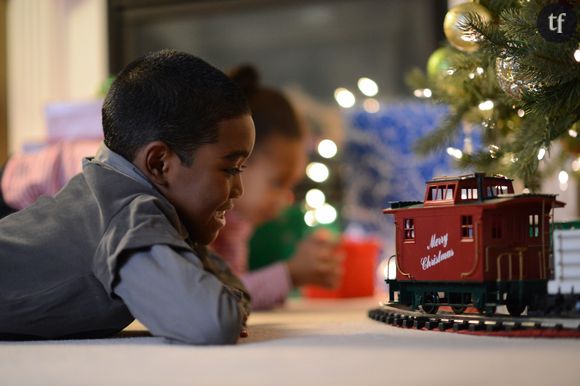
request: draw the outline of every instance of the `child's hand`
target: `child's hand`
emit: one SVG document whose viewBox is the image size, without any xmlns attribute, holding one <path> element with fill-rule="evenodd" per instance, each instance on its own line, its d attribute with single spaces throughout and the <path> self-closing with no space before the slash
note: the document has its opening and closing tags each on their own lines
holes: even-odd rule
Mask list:
<svg viewBox="0 0 580 386">
<path fill-rule="evenodd" d="M 298 287 L 307 284 L 311 284 L 329 288 L 336 288 L 340 283 L 342 275 L 342 261 L 344 257 L 344 253 L 338 249 L 338 240 L 328 229 L 319 229 L 308 237 L 302 240 L 298 245 L 295 253 L 291 259 L 287 263 L 291 278 L 294 286 Z"/>
</svg>

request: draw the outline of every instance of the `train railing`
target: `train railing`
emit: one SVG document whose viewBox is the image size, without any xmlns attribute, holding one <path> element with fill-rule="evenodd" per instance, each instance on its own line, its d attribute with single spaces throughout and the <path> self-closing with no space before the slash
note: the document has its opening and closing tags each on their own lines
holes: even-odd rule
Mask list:
<svg viewBox="0 0 580 386">
<path fill-rule="evenodd" d="M 548 279 L 548 275 L 546 267 L 545 255 L 542 249 L 542 245 L 532 245 L 525 247 L 516 247 L 506 250 L 493 252 L 494 247 L 486 247 L 485 252 L 485 272 L 489 273 L 491 269 L 495 268 L 496 281 L 515 280 L 523 280 L 525 276 L 524 271 L 525 267 L 531 267 L 533 263 L 530 259 L 533 259 L 533 252 L 537 249 L 538 279 Z M 495 265 L 491 262 L 495 259 Z M 505 267 L 507 264 L 507 270 Z"/>
<path fill-rule="evenodd" d="M 501 263 L 503 258 L 507 258 L 508 262 L 508 280 L 514 280 L 513 276 L 513 260 L 514 254 L 517 254 L 518 260 L 519 276 L 517 280 L 523 280 L 524 252 L 527 248 L 523 247 L 514 248 L 514 251 L 505 252 L 498 255 L 496 259 L 497 275 L 497 282 L 505 280 L 502 275 L 502 265 Z"/>
</svg>

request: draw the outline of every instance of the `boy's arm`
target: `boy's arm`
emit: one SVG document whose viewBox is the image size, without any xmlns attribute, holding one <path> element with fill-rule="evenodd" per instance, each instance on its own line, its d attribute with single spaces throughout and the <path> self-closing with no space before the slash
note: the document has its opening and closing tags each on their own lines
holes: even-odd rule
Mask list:
<svg viewBox="0 0 580 386">
<path fill-rule="evenodd" d="M 239 301 L 243 314 L 243 325 L 240 333 L 240 337 L 247 337 L 248 335 L 246 324 L 251 308 L 251 298 L 249 292 L 239 278 L 233 274 L 226 262 L 218 255 L 204 247 L 206 253 L 202 255 L 205 256 L 204 265 L 209 271 L 214 273 L 234 294 Z"/>
<path fill-rule="evenodd" d="M 246 312 L 239 295 L 215 276 L 207 271 L 199 258 L 191 252 L 178 252 L 165 245 L 155 245 L 149 250 L 135 252 L 129 256 L 119 270 L 119 279 L 113 291 L 121 297 L 133 315 L 150 330 L 152 334 L 192 344 L 231 344 L 236 342 L 242 330 Z"/>
<path fill-rule="evenodd" d="M 205 268 L 216 275 L 221 281 L 233 291 L 240 300 L 241 306 L 242 306 L 247 317 L 251 310 L 251 298 L 248 290 L 241 280 L 235 275 L 233 273 L 226 262 L 220 256 L 210 249 L 206 247 L 197 247 L 198 253 L 201 258 Z"/>
</svg>

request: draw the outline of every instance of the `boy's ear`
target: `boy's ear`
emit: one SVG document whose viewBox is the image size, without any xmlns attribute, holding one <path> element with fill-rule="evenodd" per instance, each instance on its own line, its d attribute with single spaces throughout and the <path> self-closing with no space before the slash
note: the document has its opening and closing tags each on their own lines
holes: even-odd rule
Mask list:
<svg viewBox="0 0 580 386">
<path fill-rule="evenodd" d="M 176 156 L 164 142 L 160 141 L 154 141 L 149 143 L 143 148 L 139 152 L 135 160 L 138 167 L 155 185 L 166 186 L 168 183 L 168 172 L 171 166 L 172 158 Z"/>
</svg>

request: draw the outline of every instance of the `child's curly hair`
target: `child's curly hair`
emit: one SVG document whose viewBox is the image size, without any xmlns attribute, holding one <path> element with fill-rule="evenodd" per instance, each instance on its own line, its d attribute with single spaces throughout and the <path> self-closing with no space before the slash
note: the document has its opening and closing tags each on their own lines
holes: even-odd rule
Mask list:
<svg viewBox="0 0 580 386">
<path fill-rule="evenodd" d="M 305 135 L 305 128 L 288 98 L 280 92 L 270 88 L 261 86 L 258 71 L 251 65 L 245 64 L 237 67 L 229 73 L 230 77 L 242 88 L 248 100 L 252 114 L 256 131 L 256 146 L 257 148 L 269 137 L 273 135 L 279 135 L 289 139 L 302 139 Z"/>
</svg>

